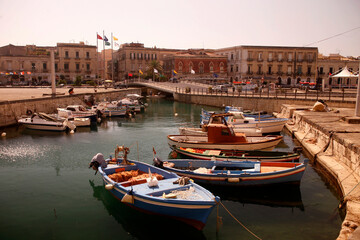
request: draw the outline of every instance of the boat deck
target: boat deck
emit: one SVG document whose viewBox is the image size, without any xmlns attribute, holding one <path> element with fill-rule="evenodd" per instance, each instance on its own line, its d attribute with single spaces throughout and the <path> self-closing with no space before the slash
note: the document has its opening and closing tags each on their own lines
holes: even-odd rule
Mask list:
<svg viewBox="0 0 360 240">
<path fill-rule="evenodd" d="M 290 168 L 288 167 L 269 166 L 261 166 L 260 171 L 262 173 L 275 172 L 280 171 L 287 170 Z"/>
</svg>

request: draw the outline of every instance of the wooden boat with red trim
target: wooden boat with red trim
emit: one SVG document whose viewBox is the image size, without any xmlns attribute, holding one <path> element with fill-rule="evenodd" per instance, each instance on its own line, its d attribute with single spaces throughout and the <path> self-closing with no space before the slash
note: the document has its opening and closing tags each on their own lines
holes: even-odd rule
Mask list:
<svg viewBox="0 0 360 240">
<path fill-rule="evenodd" d="M 257 150 L 271 150 L 282 140 L 282 136 L 276 135 L 258 136 L 248 137 L 243 133 L 238 133 L 234 131 L 232 125 L 229 125 L 225 119 L 225 114 L 213 114 L 211 123 L 207 125 L 207 136 L 191 135 L 168 135 L 168 143 L 171 148 L 181 148 L 179 147 L 188 148 L 217 149 L 226 150 L 240 150 L 244 151 Z"/>
<path fill-rule="evenodd" d="M 207 184 L 229 186 L 258 186 L 272 184 L 295 183 L 300 183 L 302 177 L 306 167 L 308 160 L 306 160 L 302 163 L 286 162 L 234 161 L 217 161 L 181 159 L 169 159 L 166 162 L 154 157 L 154 165 L 175 173 L 180 176 L 189 177 L 198 183 Z"/>
<path fill-rule="evenodd" d="M 174 173 L 163 170 L 152 165 L 137 161 L 127 160 L 125 153 L 123 158 L 118 158 L 115 149 L 115 158 L 105 160 L 103 155 L 99 153 L 94 156 L 90 164 L 92 168 L 100 173 L 105 184 L 105 187 L 112 195 L 123 203 L 133 208 L 146 213 L 154 214 L 172 218 L 186 223 L 200 230 L 205 226 L 208 217 L 212 210 L 220 200 L 220 199 L 204 188 L 192 181 L 180 178 Z"/>
<path fill-rule="evenodd" d="M 294 152 L 267 151 L 249 151 L 227 150 L 200 149 L 190 148 L 185 148 L 179 147 L 181 148 L 173 148 L 176 154 L 180 154 L 190 158 L 205 160 L 230 161 L 250 161 L 273 162 L 294 162 L 299 161 L 300 156 L 299 152 L 296 152 L 294 148 Z"/>
</svg>

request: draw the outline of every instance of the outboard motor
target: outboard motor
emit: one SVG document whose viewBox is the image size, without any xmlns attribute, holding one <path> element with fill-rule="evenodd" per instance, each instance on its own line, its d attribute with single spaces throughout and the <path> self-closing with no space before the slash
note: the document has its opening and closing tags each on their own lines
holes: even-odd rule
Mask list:
<svg viewBox="0 0 360 240">
<path fill-rule="evenodd" d="M 153 161 L 154 165 L 155 166 L 161 168 L 163 168 L 163 161 L 157 157 L 154 157 Z"/>
<path fill-rule="evenodd" d="M 91 168 L 91 167 L 96 171 L 95 174 L 96 175 L 98 171 L 99 166 L 100 167 L 104 168 L 103 169 L 107 167 L 107 164 L 104 158 L 103 154 L 99 153 L 97 153 L 92 159 L 90 163 L 89 168 Z"/>
</svg>

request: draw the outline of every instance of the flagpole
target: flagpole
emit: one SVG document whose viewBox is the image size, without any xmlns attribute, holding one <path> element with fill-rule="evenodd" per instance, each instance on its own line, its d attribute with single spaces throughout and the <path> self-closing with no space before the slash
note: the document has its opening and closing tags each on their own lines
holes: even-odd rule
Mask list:
<svg viewBox="0 0 360 240">
<path fill-rule="evenodd" d="M 111 33 L 111 46 L 112 52 L 111 50 L 112 56 L 112 79 L 114 82 L 114 68 L 113 53 L 113 33 Z"/>
<path fill-rule="evenodd" d="M 98 81 L 98 64 L 99 66 L 98 61 L 99 61 L 98 56 L 98 32 L 96 32 L 96 36 L 97 34 L 96 39 L 96 44 L 97 42 L 96 49 L 96 63 L 97 61 L 96 68 L 96 78 L 97 84 L 99 84 Z"/>
<path fill-rule="evenodd" d="M 105 61 L 105 38 L 104 29 L 103 32 L 103 59 L 104 63 L 103 76 L 103 80 L 106 80 L 105 73 L 106 62 Z"/>
</svg>

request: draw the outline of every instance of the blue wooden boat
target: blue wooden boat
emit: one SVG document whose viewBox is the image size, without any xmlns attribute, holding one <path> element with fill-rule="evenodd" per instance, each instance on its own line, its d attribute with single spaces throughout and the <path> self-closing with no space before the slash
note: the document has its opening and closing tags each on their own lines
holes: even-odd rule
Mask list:
<svg viewBox="0 0 360 240">
<path fill-rule="evenodd" d="M 191 181 L 185 181 L 189 179 L 182 179 L 177 175 L 143 162 L 126 160 L 127 157 L 104 160 L 103 154 L 99 153 L 91 160 L 90 167 L 99 171 L 105 184 L 105 188 L 116 198 L 127 205 L 143 212 L 170 217 L 186 223 L 200 230 L 205 226 L 208 217 L 214 207 L 220 199 L 204 188 Z"/>
<path fill-rule="evenodd" d="M 305 160 L 304 163 L 286 162 L 271 162 L 237 161 L 217 161 L 181 159 L 170 159 L 164 162 L 157 158 L 154 158 L 154 165 L 161 167 L 166 170 L 171 171 L 181 176 L 188 177 L 199 183 L 226 186 L 260 186 L 272 184 L 295 183 L 300 183 L 302 177 L 306 167 L 308 160 Z"/>
</svg>

